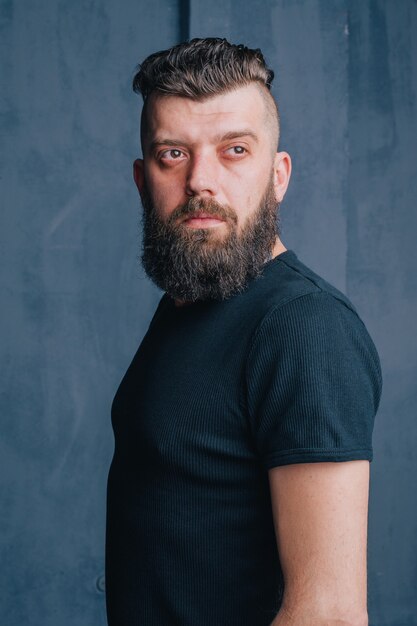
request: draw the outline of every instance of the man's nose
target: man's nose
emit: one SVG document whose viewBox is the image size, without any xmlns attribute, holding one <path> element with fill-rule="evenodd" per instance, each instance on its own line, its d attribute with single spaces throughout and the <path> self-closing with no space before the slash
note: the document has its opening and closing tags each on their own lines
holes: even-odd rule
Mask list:
<svg viewBox="0 0 417 626">
<path fill-rule="evenodd" d="M 209 156 L 197 155 L 190 161 L 187 174 L 186 187 L 186 194 L 192 196 L 215 196 L 218 191 L 219 175 L 218 166 L 215 158 Z"/>
</svg>

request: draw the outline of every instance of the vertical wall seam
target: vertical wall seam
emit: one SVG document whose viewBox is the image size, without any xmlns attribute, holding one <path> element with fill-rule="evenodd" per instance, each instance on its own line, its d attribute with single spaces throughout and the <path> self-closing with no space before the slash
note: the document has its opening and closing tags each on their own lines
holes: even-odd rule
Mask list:
<svg viewBox="0 0 417 626">
<path fill-rule="evenodd" d="M 351 43 L 350 39 L 351 29 L 351 9 L 347 1 L 346 10 L 346 22 L 345 33 L 347 40 L 346 48 L 347 58 L 347 75 L 346 84 L 347 88 L 346 107 L 346 142 L 347 164 L 348 169 L 347 172 L 345 204 L 345 225 L 346 247 L 345 274 L 345 293 L 349 296 L 349 286 L 350 248 L 349 230 L 350 188 L 351 162 L 350 127 L 350 103 L 351 59 L 350 55 L 351 51 Z"/>
<path fill-rule="evenodd" d="M 179 39 L 181 42 L 190 39 L 190 4 L 191 0 L 179 0 Z"/>
</svg>

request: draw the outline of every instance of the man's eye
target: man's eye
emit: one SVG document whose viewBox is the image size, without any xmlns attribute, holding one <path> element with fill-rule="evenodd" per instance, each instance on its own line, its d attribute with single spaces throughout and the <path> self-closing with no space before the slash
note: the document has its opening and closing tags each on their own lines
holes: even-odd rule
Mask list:
<svg viewBox="0 0 417 626">
<path fill-rule="evenodd" d="M 237 145 L 235 146 L 233 146 L 226 151 L 227 152 L 231 153 L 233 155 L 239 155 L 239 156 L 244 154 L 248 151 L 243 146 Z"/>
<path fill-rule="evenodd" d="M 180 158 L 182 154 L 183 154 L 181 150 L 177 149 L 170 149 L 164 151 L 160 154 L 160 158 L 162 158 L 166 160 L 176 160 Z"/>
</svg>

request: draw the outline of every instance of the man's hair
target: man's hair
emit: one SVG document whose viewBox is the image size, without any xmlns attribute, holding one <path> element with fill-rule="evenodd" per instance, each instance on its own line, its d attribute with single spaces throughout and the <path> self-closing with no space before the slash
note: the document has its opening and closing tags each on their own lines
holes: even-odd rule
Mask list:
<svg viewBox="0 0 417 626">
<path fill-rule="evenodd" d="M 146 128 L 146 113 L 148 98 L 153 93 L 162 96 L 178 96 L 200 101 L 254 83 L 258 84 L 266 107 L 267 118 L 278 143 L 279 133 L 279 115 L 277 105 L 270 91 L 274 73 L 267 65 L 260 49 L 251 49 L 241 44 L 231 44 L 226 39 L 216 38 L 195 38 L 190 41 L 178 44 L 168 49 L 151 54 L 137 67 L 137 71 L 133 79 L 133 90 L 143 96 L 144 104 L 141 120 L 141 138 L 143 147 Z"/>
</svg>

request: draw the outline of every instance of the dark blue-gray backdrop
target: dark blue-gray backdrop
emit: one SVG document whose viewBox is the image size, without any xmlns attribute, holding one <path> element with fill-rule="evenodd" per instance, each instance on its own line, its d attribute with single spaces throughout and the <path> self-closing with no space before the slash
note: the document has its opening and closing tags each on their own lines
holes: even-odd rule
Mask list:
<svg viewBox="0 0 417 626">
<path fill-rule="evenodd" d="M 274 93 L 281 107 L 282 147 L 293 156 L 293 178 L 282 209 L 283 241 L 305 262 L 349 295 L 367 324 L 382 359 L 385 391 L 375 425 L 369 515 L 369 610 L 371 626 L 411 626 L 417 624 L 417 436 L 416 410 L 417 224 L 417 4 L 415 0 L 169 0 L 0 0 L 1 66 L 1 326 L 0 623 L 4 626 L 96 626 L 106 624 L 103 587 L 106 476 L 114 449 L 109 410 L 114 393 L 146 329 L 161 294 L 145 277 L 138 260 L 140 241 L 139 201 L 131 176 L 131 163 L 138 154 L 139 98 L 130 91 L 134 66 L 148 54 L 193 36 L 223 36 L 262 49 L 276 72 Z"/>
</svg>

